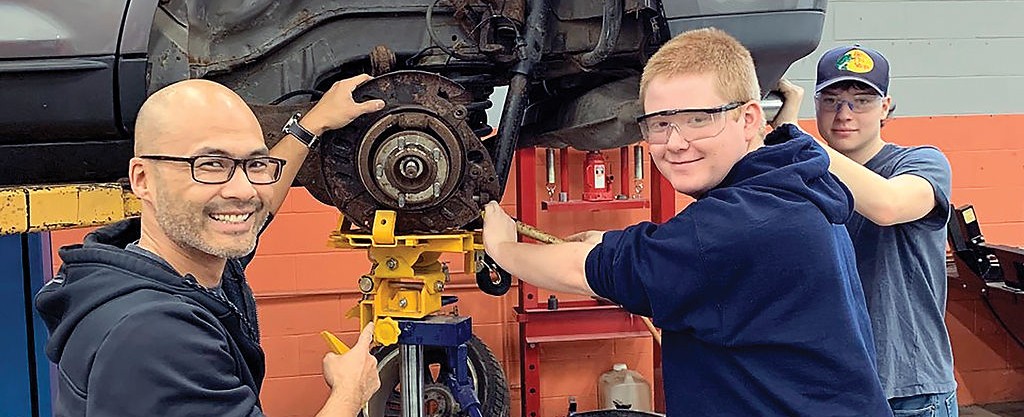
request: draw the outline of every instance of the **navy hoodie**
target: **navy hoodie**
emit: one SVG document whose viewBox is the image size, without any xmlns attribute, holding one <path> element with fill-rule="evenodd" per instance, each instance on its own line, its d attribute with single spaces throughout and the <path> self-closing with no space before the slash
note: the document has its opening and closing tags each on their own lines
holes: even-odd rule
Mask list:
<svg viewBox="0 0 1024 417">
<path fill-rule="evenodd" d="M 783 143 L 753 150 L 737 163 L 723 181 L 663 225 L 645 222 L 620 231 L 607 232 L 586 260 L 587 283 L 598 294 L 622 305 L 630 312 L 650 317 L 663 331 L 663 378 L 668 415 L 711 416 L 892 416 L 877 376 L 870 327 L 850 239 L 842 224 L 852 215 L 852 195 L 828 170 L 829 160 L 823 148 L 794 126 L 786 125 L 774 131 L 766 141 Z"/>
<path fill-rule="evenodd" d="M 203 288 L 190 276 L 182 277 L 167 265 L 144 255 L 123 248 L 139 238 L 139 220 L 132 219 L 102 228 L 86 236 L 83 244 L 63 247 L 58 252 L 64 263 L 57 275 L 36 296 L 36 306 L 51 332 L 45 353 L 59 367 L 58 395 L 55 407 L 55 417 L 83 416 L 94 417 L 117 416 L 261 416 L 258 395 L 264 375 L 264 355 L 258 343 L 254 298 L 244 279 L 243 268 L 250 258 L 228 261 L 222 281 L 223 295 Z"/>
</svg>

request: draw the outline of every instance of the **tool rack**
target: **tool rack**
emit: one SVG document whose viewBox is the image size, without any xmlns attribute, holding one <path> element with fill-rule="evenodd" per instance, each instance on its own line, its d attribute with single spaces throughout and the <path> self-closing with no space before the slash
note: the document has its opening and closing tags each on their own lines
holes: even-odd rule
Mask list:
<svg viewBox="0 0 1024 417">
<path fill-rule="evenodd" d="M 521 385 L 520 390 L 522 417 L 538 417 L 540 413 L 541 394 L 539 343 L 638 337 L 649 336 L 650 332 L 639 316 L 632 315 L 616 305 L 594 300 L 560 301 L 557 309 L 550 310 L 538 300 L 538 287 L 520 281 L 518 285 L 518 305 L 515 310 L 519 327 Z M 647 204 L 625 200 L 605 202 L 574 202 L 571 207 L 562 206 L 558 209 L 598 210 L 651 207 L 651 221 L 663 223 L 675 215 L 675 192 L 670 183 L 660 175 L 656 169 L 651 169 L 650 186 L 651 197 Z M 526 224 L 537 225 L 541 205 L 536 190 L 538 182 L 537 148 L 524 148 L 517 151 L 515 176 L 517 199 L 517 218 Z M 661 350 L 659 345 L 654 344 L 654 387 L 656 410 L 664 410 L 664 400 L 661 387 Z M 621 171 L 628 174 L 628 157 L 623 157 Z M 562 153 L 562 165 L 567 165 L 568 151 Z M 567 189 L 568 182 L 562 174 L 563 189 Z M 554 205 L 544 205 L 544 209 L 552 209 Z"/>
</svg>

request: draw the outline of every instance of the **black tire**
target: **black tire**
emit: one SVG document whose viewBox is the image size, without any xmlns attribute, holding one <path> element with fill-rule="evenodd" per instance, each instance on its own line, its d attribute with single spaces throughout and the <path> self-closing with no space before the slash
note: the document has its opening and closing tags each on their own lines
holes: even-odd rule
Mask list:
<svg viewBox="0 0 1024 417">
<path fill-rule="evenodd" d="M 502 367 L 488 347 L 474 335 L 466 342 L 470 377 L 476 384 L 476 393 L 481 406 L 481 412 L 484 417 L 507 417 L 509 410 L 509 393 L 507 380 Z M 426 346 L 424 350 L 424 369 L 425 415 L 449 417 L 466 416 L 465 412 L 459 409 L 450 391 L 444 382 L 444 377 L 450 372 L 445 348 Z M 381 382 L 381 386 L 377 393 L 371 398 L 363 414 L 369 417 L 401 417 L 401 404 L 399 376 L 400 363 L 399 358 L 398 345 L 392 345 L 375 350 L 373 354 L 377 359 Z M 432 366 L 438 376 L 436 381 L 432 376 Z M 428 404 L 432 404 L 436 412 L 431 414 Z"/>
</svg>

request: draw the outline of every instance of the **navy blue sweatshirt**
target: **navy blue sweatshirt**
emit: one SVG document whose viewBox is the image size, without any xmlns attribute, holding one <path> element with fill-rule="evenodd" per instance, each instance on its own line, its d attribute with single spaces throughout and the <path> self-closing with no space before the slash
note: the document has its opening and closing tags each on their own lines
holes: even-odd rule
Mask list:
<svg viewBox="0 0 1024 417">
<path fill-rule="evenodd" d="M 823 148 L 794 126 L 786 125 L 774 131 L 766 141 L 781 144 L 762 147 L 744 156 L 720 184 L 661 226 L 647 222 L 619 231 L 608 232 L 586 259 L 587 282 L 597 294 L 618 303 L 632 313 L 648 316 L 663 330 L 663 372 L 668 415 L 715 416 L 892 416 L 877 377 L 871 331 L 850 238 L 842 224 L 852 215 L 852 195 L 828 170 L 829 160 Z"/>
<path fill-rule="evenodd" d="M 204 289 L 190 276 L 182 277 L 164 263 L 138 252 L 124 250 L 125 246 L 139 238 L 139 220 L 133 219 L 102 228 L 86 236 L 83 244 L 63 247 L 58 252 L 64 263 L 57 276 L 36 295 L 36 306 L 51 332 L 45 353 L 59 367 L 58 394 L 54 410 L 57 417 L 154 416 L 221 416 L 225 417 L 262 416 L 257 398 L 264 375 L 264 355 L 259 345 L 254 300 L 242 272 L 250 257 L 228 261 L 222 280 L 222 293 Z"/>
</svg>

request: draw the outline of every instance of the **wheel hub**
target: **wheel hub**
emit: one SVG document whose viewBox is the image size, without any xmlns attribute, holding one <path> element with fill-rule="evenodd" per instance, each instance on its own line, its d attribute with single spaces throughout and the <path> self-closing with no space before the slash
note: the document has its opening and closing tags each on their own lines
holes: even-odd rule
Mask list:
<svg viewBox="0 0 1024 417">
<path fill-rule="evenodd" d="M 491 156 L 466 122 L 467 111 L 465 106 L 472 102 L 472 95 L 455 82 L 435 74 L 418 71 L 398 71 L 375 78 L 359 86 L 352 94 L 357 103 L 375 98 L 385 100 L 385 108 L 378 112 L 362 116 L 341 129 L 326 133 L 319 155 L 326 197 L 355 225 L 369 230 L 376 210 L 397 210 L 396 233 L 442 233 L 460 228 L 479 217 L 481 208 L 490 200 L 500 198 L 500 187 Z"/>
<path fill-rule="evenodd" d="M 376 201 L 403 209 L 413 210 L 426 208 L 448 199 L 458 184 L 463 163 L 461 159 L 452 156 L 462 154 L 462 146 L 447 127 L 432 115 L 421 113 L 402 113 L 381 118 L 366 135 L 385 138 L 378 141 L 364 141 L 359 145 L 358 160 L 361 183 Z"/>
<path fill-rule="evenodd" d="M 461 408 L 454 397 L 445 385 L 440 383 L 431 383 L 424 386 L 424 405 L 423 409 L 426 417 L 445 417 L 457 415 Z"/>
</svg>

